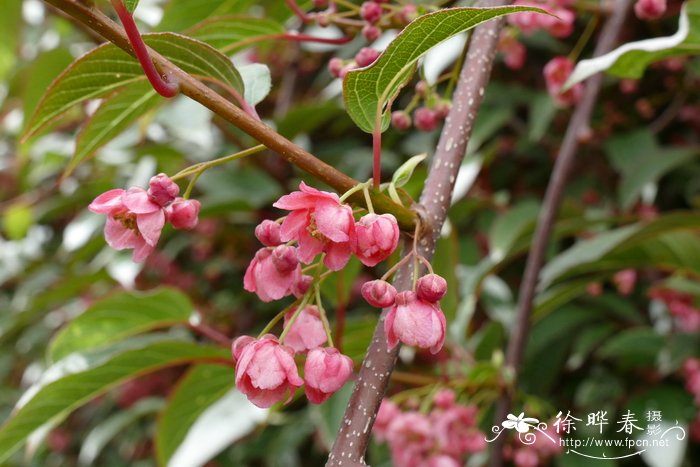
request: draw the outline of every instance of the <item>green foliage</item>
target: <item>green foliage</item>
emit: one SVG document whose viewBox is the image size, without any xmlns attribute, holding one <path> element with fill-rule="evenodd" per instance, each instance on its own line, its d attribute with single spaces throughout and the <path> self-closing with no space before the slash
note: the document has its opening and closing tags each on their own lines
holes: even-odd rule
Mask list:
<svg viewBox="0 0 700 467">
<path fill-rule="evenodd" d="M 180 292 L 172 289 L 161 288 L 147 293 L 119 293 L 97 302 L 63 328 L 50 344 L 49 355 L 51 361 L 56 362 L 75 352 L 84 352 L 112 344 L 137 334 L 174 325 L 187 323 L 193 312 L 192 306 L 187 297 Z"/>
<path fill-rule="evenodd" d="M 274 38 L 285 33 L 284 27 L 276 21 L 270 19 L 247 16 L 218 16 L 202 22 L 188 29 L 185 34 L 207 43 L 220 50 L 227 53 L 233 53 L 246 48 L 257 42 Z"/>
<path fill-rule="evenodd" d="M 542 11 L 535 8 L 517 7 L 500 7 L 488 9 L 458 8 L 442 10 L 422 16 L 414 21 L 400 33 L 373 64 L 365 68 L 349 72 L 343 82 L 343 92 L 346 109 L 357 126 L 365 132 L 372 133 L 380 121 L 382 132 L 388 127 L 388 104 L 393 101 L 415 71 L 416 62 L 430 49 L 441 42 L 455 35 L 469 30 L 482 23 L 495 18 L 520 11 Z"/>
<path fill-rule="evenodd" d="M 11 418 L 0 429 L 0 461 L 6 460 L 23 442 L 35 430 L 48 423 L 54 424 L 59 422 L 67 416 L 69 412 L 104 393 L 111 388 L 133 377 L 160 369 L 204 358 L 227 358 L 229 353 L 216 348 L 181 341 L 163 340 L 140 345 L 115 354 L 103 361 L 98 360 L 92 365 L 81 355 L 74 356 L 70 366 L 64 366 L 65 370 L 73 368 L 70 374 L 36 388 L 33 394 L 26 394 L 23 402 Z"/>
</svg>

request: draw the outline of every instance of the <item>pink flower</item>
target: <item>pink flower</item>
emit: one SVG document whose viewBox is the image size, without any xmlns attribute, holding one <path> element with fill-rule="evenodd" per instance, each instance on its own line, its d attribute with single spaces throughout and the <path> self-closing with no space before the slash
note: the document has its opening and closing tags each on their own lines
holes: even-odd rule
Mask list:
<svg viewBox="0 0 700 467">
<path fill-rule="evenodd" d="M 498 49 L 503 55 L 503 59 L 506 66 L 511 69 L 516 70 L 521 69 L 525 63 L 527 51 L 524 45 L 520 42 L 517 39 L 510 31 L 504 31 L 499 38 Z"/>
<path fill-rule="evenodd" d="M 395 304 L 389 311 L 385 318 L 384 327 L 390 349 L 395 347 L 399 340 L 407 345 L 430 349 L 431 353 L 436 354 L 444 345 L 446 321 L 444 315 L 438 304 L 428 302 L 418 298 L 413 291 L 405 291 L 397 294 Z"/>
<path fill-rule="evenodd" d="M 261 300 L 265 302 L 276 300 L 291 294 L 302 279 L 301 267 L 296 257 L 295 248 L 285 245 L 281 245 L 274 248 L 263 248 L 258 251 L 246 270 L 244 278 L 244 287 L 247 291 L 256 293 Z"/>
<path fill-rule="evenodd" d="M 280 231 L 280 225 L 276 222 L 269 220 L 263 220 L 255 229 L 255 237 L 264 245 L 273 247 L 281 244 Z"/>
<path fill-rule="evenodd" d="M 554 37 L 559 38 L 564 38 L 570 36 L 574 30 L 575 20 L 575 15 L 573 11 L 563 8 L 556 8 L 551 10 L 551 13 L 556 16 L 550 16 L 539 14 L 539 19 L 542 26 L 545 29 Z"/>
<path fill-rule="evenodd" d="M 638 18 L 644 20 L 649 20 L 656 19 L 662 16 L 666 10 L 667 6 L 667 0 L 638 0 L 634 6 L 635 13 Z"/>
<path fill-rule="evenodd" d="M 539 458 L 535 450 L 528 447 L 516 449 L 513 458 L 513 462 L 516 467 L 539 467 Z"/>
<path fill-rule="evenodd" d="M 238 356 L 236 364 L 236 387 L 255 405 L 262 408 L 266 408 L 286 398 L 288 403 L 297 388 L 302 387 L 303 381 L 299 376 L 293 356 L 293 349 L 280 344 L 275 336 L 267 335 L 259 339 L 247 339 L 237 349 L 234 343 Z"/>
<path fill-rule="evenodd" d="M 548 92 L 554 99 L 556 104 L 562 107 L 566 107 L 579 101 L 583 92 L 583 87 L 582 83 L 577 83 L 566 91 L 562 93 L 562 88 L 572 72 L 574 66 L 573 62 L 566 57 L 555 57 L 545 65 L 544 74 Z"/>
<path fill-rule="evenodd" d="M 373 433 L 377 440 L 381 442 L 386 440 L 386 438 L 389 426 L 401 412 L 398 406 L 389 399 L 384 398 L 382 401 L 378 410 L 373 427 Z"/>
<path fill-rule="evenodd" d="M 634 289 L 635 284 L 637 279 L 637 272 L 633 269 L 627 269 L 617 272 L 613 277 L 613 281 L 617 288 L 619 294 L 624 295 L 629 295 Z"/>
<path fill-rule="evenodd" d="M 438 407 L 444 409 L 449 408 L 453 406 L 456 400 L 456 395 L 454 391 L 448 388 L 444 388 L 439 391 L 434 395 L 433 400 L 434 404 Z"/>
<path fill-rule="evenodd" d="M 198 217 L 201 206 L 198 200 L 192 200 L 181 198 L 176 198 L 166 209 L 168 221 L 172 224 L 175 229 L 180 229 L 189 230 L 195 228 L 198 222 Z"/>
<path fill-rule="evenodd" d="M 364 299 L 371 305 L 380 308 L 384 308 L 394 304 L 397 291 L 392 285 L 385 281 L 381 280 L 372 280 L 364 283 L 361 288 L 361 293 Z"/>
<path fill-rule="evenodd" d="M 414 123 L 416 128 L 422 131 L 431 131 L 438 127 L 439 119 L 437 114 L 434 110 L 427 107 L 419 107 L 414 113 L 413 117 Z"/>
<path fill-rule="evenodd" d="M 453 457 L 443 454 L 437 454 L 430 457 L 427 462 L 427 467 L 460 467 L 464 464 Z"/>
<path fill-rule="evenodd" d="M 443 298 L 447 291 L 447 283 L 445 279 L 436 274 L 428 274 L 418 279 L 416 286 L 416 294 L 418 298 L 430 302 L 437 302 Z"/>
<path fill-rule="evenodd" d="M 161 173 L 149 179 L 149 188 L 147 192 L 150 198 L 155 202 L 161 206 L 164 207 L 168 205 L 175 200 L 179 192 L 179 186 L 166 175 Z"/>
<path fill-rule="evenodd" d="M 98 196 L 88 207 L 90 211 L 108 216 L 104 231 L 106 241 L 113 248 L 118 250 L 134 248 L 133 259 L 136 263 L 143 261 L 154 249 L 158 241 L 165 222 L 165 210 L 151 199 L 144 189 L 134 187 L 126 191 L 121 189 L 113 189 Z"/>
<path fill-rule="evenodd" d="M 356 236 L 357 240 L 355 244 L 354 251 L 360 261 L 367 266 L 371 267 L 386 259 L 393 253 L 397 246 L 399 238 L 399 228 L 395 217 L 391 214 L 385 214 L 379 215 L 370 213 L 362 217 L 355 225 Z"/>
<path fill-rule="evenodd" d="M 355 57 L 356 64 L 360 67 L 366 67 L 370 65 L 376 61 L 380 54 L 380 52 L 376 50 L 369 47 L 363 47 L 358 52 Z"/>
<path fill-rule="evenodd" d="M 523 34 L 529 35 L 542 28 L 541 17 L 541 13 L 527 11 L 518 13 L 507 16 L 507 20 L 510 24 L 519 28 Z M 544 4 L 531 0 L 517 0 L 512 4 L 515 6 L 525 6 L 542 8 Z"/>
<path fill-rule="evenodd" d="M 317 190 L 301 182 L 300 190 L 281 197 L 273 206 L 291 211 L 281 225 L 281 241 L 286 242 L 295 239 L 298 243 L 298 258 L 304 263 L 309 264 L 320 252 L 325 252 L 324 264 L 331 270 L 336 271 L 342 269 L 350 258 L 352 245 L 355 241 L 355 224 L 351 208 L 347 205 L 341 204 L 336 194 Z"/>
<path fill-rule="evenodd" d="M 427 416 L 417 412 L 405 412 L 398 414 L 388 428 L 387 435 L 387 439 L 395 465 L 403 467 L 419 467 L 423 465 L 434 443 L 433 434 L 434 430 Z"/>
<path fill-rule="evenodd" d="M 486 448 L 486 441 L 483 433 L 476 428 L 476 408 L 472 406 L 455 405 L 443 411 L 433 413 L 434 425 L 435 434 L 442 452 L 455 456 L 460 456 L 464 454 L 479 452 Z"/>
<path fill-rule="evenodd" d="M 327 348 L 316 348 L 309 351 L 306 361 L 304 370 L 305 392 L 308 399 L 311 403 L 319 404 L 325 401 L 345 384 L 352 374 L 353 370 L 353 364 L 350 358 L 340 353 L 336 348 L 329 347 Z"/>
<path fill-rule="evenodd" d="M 322 322 L 320 318 L 320 313 L 317 307 L 313 305 L 307 305 L 298 315 L 284 339 L 284 343 L 296 352 L 302 352 L 319 347 L 326 342 L 327 336 Z M 284 327 L 286 328 L 289 321 L 296 311 L 296 307 L 285 314 L 284 319 Z"/>
</svg>

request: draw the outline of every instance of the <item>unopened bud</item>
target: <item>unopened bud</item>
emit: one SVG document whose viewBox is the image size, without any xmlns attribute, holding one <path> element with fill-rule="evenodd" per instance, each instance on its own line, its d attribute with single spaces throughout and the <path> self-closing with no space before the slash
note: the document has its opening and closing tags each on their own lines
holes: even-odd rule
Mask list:
<svg viewBox="0 0 700 467">
<path fill-rule="evenodd" d="M 447 293 L 447 283 L 444 278 L 436 274 L 428 274 L 418 279 L 416 286 L 416 293 L 419 298 L 431 302 L 437 302 Z"/>
<path fill-rule="evenodd" d="M 385 308 L 394 304 L 397 293 L 396 289 L 392 285 L 385 281 L 381 280 L 372 280 L 374 281 L 369 281 L 362 285 L 361 289 L 361 293 L 364 299 L 372 306 L 380 308 Z"/>
</svg>

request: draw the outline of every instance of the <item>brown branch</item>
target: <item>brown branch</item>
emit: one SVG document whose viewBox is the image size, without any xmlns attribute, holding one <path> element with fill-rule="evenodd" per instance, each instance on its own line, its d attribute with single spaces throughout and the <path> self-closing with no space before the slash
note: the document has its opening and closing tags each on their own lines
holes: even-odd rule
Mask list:
<svg viewBox="0 0 700 467">
<path fill-rule="evenodd" d="M 578 148 L 581 132 L 586 130 L 603 82 L 603 75 L 597 74 L 586 81 L 584 93 L 572 116 L 558 154 L 539 215 L 531 247 L 528 255 L 523 279 L 520 286 L 516 317 L 516 321 L 513 326 L 506 355 L 506 366 L 516 377 L 522 360 L 528 334 L 536 287 L 553 226 L 572 165 Z M 595 56 L 603 55 L 613 49 L 630 6 L 631 0 L 617 0 L 613 13 L 604 26 L 594 53 Z M 511 408 L 512 391 L 504 394 L 499 401 L 494 422 L 499 423 L 504 420 Z M 500 466 L 502 462 L 502 440 L 501 436 L 493 446 L 492 466 Z"/>
<path fill-rule="evenodd" d="M 456 177 L 462 162 L 478 110 L 481 104 L 490 74 L 503 20 L 497 19 L 476 28 L 473 33 L 469 50 L 463 65 L 454 97 L 454 103 L 446 120 L 420 200 L 418 210 L 425 225 L 419 244 L 419 253 L 430 259 L 432 255 L 449 207 Z M 382 314 L 361 367 L 338 434 L 328 459 L 327 466 L 364 466 L 364 456 L 368 445 L 375 416 L 387 387 L 398 355 L 398 347 L 388 351 L 386 338 L 383 327 L 386 309 Z M 397 290 L 405 290 L 411 287 L 412 264 L 398 271 L 394 281 Z M 497 0 L 481 2 L 481 6 L 497 6 L 509 3 Z M 405 244 L 404 254 L 411 249 Z"/>
<path fill-rule="evenodd" d="M 174 78 L 179 83 L 181 92 L 214 112 L 280 155 L 286 160 L 342 193 L 357 185 L 357 181 L 322 161 L 277 133 L 263 123 L 253 118 L 198 80 L 183 71 L 155 51 L 148 49 L 153 61 L 163 73 Z M 72 16 L 98 33 L 103 37 L 128 53 L 134 55 L 123 29 L 96 8 L 74 0 L 44 0 L 49 4 Z M 410 230 L 414 228 L 417 217 L 412 210 L 396 204 L 388 197 L 376 191 L 371 191 L 372 201 L 376 210 L 393 214 L 403 229 Z M 364 204 L 362 193 L 358 192 L 351 199 L 357 203 Z"/>
</svg>

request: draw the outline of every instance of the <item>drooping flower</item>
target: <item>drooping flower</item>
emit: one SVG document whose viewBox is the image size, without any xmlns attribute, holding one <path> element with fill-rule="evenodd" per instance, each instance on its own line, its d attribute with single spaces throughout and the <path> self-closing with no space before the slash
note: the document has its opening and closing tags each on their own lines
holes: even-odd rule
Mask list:
<svg viewBox="0 0 700 467">
<path fill-rule="evenodd" d="M 284 343 L 296 352 L 304 352 L 321 346 L 326 342 L 327 337 L 320 315 L 319 309 L 313 305 L 307 305 L 298 315 L 284 339 Z M 284 325 L 285 327 L 296 311 L 296 307 L 285 314 L 284 319 Z"/>
<path fill-rule="evenodd" d="M 128 190 L 114 189 L 100 195 L 87 207 L 90 211 L 108 216 L 104 231 L 106 241 L 113 248 L 118 250 L 134 248 L 133 257 L 134 262 L 141 262 L 153 251 L 157 243 L 164 225 L 166 216 L 163 207 L 151 200 L 146 191 L 140 188 L 135 187 Z"/>
<path fill-rule="evenodd" d="M 401 412 L 398 406 L 389 399 L 383 399 L 377 412 L 373 428 L 373 433 L 378 441 L 385 441 L 386 439 L 389 426 Z"/>
<path fill-rule="evenodd" d="M 281 225 L 281 241 L 286 242 L 292 240 L 298 241 L 298 254 L 299 260 L 306 264 L 312 262 L 315 256 L 323 252 L 327 253 L 324 259 L 325 266 L 334 271 L 342 269 L 350 258 L 352 247 L 355 241 L 355 223 L 350 206 L 341 203 L 338 196 L 334 193 L 319 191 L 301 182 L 299 191 L 283 196 L 272 206 L 291 211 Z"/>
<path fill-rule="evenodd" d="M 305 364 L 304 371 L 305 393 L 310 402 L 320 404 L 329 398 L 346 383 L 352 374 L 353 370 L 353 364 L 350 358 L 340 353 L 337 349 L 332 347 L 322 348 L 318 347 L 309 351 Z"/>
<path fill-rule="evenodd" d="M 438 304 L 419 299 L 413 291 L 404 291 L 397 293 L 395 303 L 386 315 L 384 327 L 390 349 L 395 347 L 400 341 L 407 345 L 430 349 L 431 353 L 436 354 L 444 345 L 446 321 L 444 315 Z"/>
<path fill-rule="evenodd" d="M 367 266 L 372 267 L 389 257 L 393 253 L 397 246 L 400 234 L 398 224 L 395 217 L 390 214 L 385 214 L 379 215 L 371 213 L 362 217 L 355 225 L 356 236 L 357 240 L 355 244 L 354 252 L 360 261 Z"/>
<path fill-rule="evenodd" d="M 302 273 L 301 266 L 297 260 L 295 248 L 287 245 L 281 245 L 273 248 L 263 248 L 258 251 L 246 270 L 244 278 L 244 287 L 247 291 L 256 293 L 262 301 L 267 302 L 277 300 L 293 293 L 298 284 L 302 279 Z"/>
<path fill-rule="evenodd" d="M 200 201 L 181 198 L 176 198 L 166 209 L 167 219 L 172 224 L 175 229 L 191 230 L 198 224 L 198 217 L 201 206 Z"/>
<path fill-rule="evenodd" d="M 233 343 L 234 358 L 236 358 L 236 387 L 255 405 L 262 408 L 267 408 L 286 398 L 286 403 L 290 400 L 296 390 L 303 385 L 303 380 L 299 377 L 297 368 L 293 357 L 294 353 L 292 349 L 279 343 L 276 337 L 272 335 L 266 335 L 259 339 L 252 339 L 245 335 Z M 243 339 L 238 345 L 235 343 Z"/>
<path fill-rule="evenodd" d="M 583 93 L 583 86 L 581 82 L 576 84 L 562 93 L 562 89 L 573 70 L 574 65 L 572 61 L 566 57 L 556 57 L 548 62 L 544 68 L 544 75 L 548 92 L 552 97 L 557 105 L 564 107 L 574 104 L 579 101 Z"/>
</svg>

